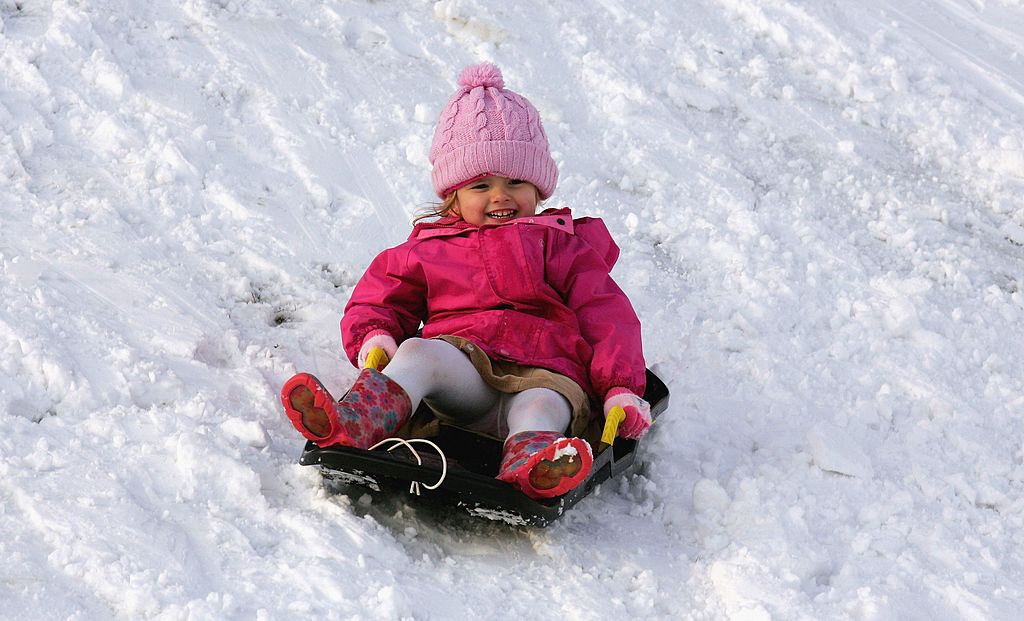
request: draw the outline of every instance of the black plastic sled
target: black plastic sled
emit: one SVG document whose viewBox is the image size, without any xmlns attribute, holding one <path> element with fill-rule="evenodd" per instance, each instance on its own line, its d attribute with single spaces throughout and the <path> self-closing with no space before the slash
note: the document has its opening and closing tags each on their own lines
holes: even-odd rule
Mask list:
<svg viewBox="0 0 1024 621">
<path fill-rule="evenodd" d="M 325 479 L 362 486 L 381 493 L 409 493 L 410 497 L 419 501 L 461 508 L 471 515 L 516 525 L 547 526 L 591 492 L 596 486 L 610 478 L 624 474 L 635 465 L 640 441 L 618 438 L 610 445 L 604 442 L 591 441 L 595 453 L 591 473 L 585 481 L 569 492 L 556 498 L 535 500 L 496 478 L 500 463 L 502 441 L 440 423 L 423 406 L 400 434 L 405 440 L 391 439 L 370 450 L 339 446 L 321 448 L 308 441 L 300 458 L 301 465 L 318 466 Z M 669 392 L 664 382 L 648 369 L 645 398 L 651 405 L 652 417 L 656 418 L 667 408 Z"/>
</svg>

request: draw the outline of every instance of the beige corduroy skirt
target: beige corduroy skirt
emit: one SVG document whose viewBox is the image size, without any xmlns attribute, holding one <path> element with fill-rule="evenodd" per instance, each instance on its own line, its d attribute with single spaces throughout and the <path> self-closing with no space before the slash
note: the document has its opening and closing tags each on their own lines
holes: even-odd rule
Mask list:
<svg viewBox="0 0 1024 621">
<path fill-rule="evenodd" d="M 531 388 L 548 388 L 562 395 L 570 405 L 572 413 L 568 434 L 572 436 L 582 436 L 586 433 L 591 417 L 590 399 L 583 389 L 573 380 L 566 376 L 543 368 L 527 366 L 500 360 L 493 360 L 482 350 L 470 341 L 459 336 L 443 335 L 435 338 L 449 343 L 467 355 L 475 368 L 485 382 L 500 392 L 508 394 L 515 394 Z M 507 432 L 506 411 L 495 412 L 493 427 L 478 430 L 503 439 Z M 501 407 L 508 401 L 503 398 Z"/>
</svg>

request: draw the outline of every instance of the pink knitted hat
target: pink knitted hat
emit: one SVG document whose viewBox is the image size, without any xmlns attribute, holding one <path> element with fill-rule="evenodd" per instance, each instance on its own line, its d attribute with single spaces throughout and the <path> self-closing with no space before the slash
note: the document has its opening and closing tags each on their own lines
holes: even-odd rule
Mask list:
<svg viewBox="0 0 1024 621">
<path fill-rule="evenodd" d="M 464 68 L 458 79 L 459 89 L 452 96 L 440 114 L 430 153 L 430 160 L 433 165 L 432 180 L 435 192 L 441 198 L 474 178 L 490 174 L 528 181 L 537 187 L 543 200 L 554 192 L 558 176 L 557 166 L 550 155 L 548 142 L 537 111 L 524 97 L 505 89 L 502 75 L 498 67 L 490 63 L 482 63 Z"/>
</svg>

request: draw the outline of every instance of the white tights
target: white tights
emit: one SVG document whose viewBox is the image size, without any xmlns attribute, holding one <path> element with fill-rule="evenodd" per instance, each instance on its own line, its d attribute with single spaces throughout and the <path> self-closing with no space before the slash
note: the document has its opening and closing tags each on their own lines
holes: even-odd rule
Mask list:
<svg viewBox="0 0 1024 621">
<path fill-rule="evenodd" d="M 414 412 L 422 400 L 431 406 L 443 421 L 454 425 L 474 428 L 480 426 L 504 430 L 506 422 L 509 436 L 522 431 L 555 431 L 564 433 L 571 419 L 571 405 L 560 393 L 547 388 L 533 388 L 511 395 L 505 395 L 485 382 L 472 364 L 468 356 L 446 341 L 412 338 L 403 342 L 383 372 L 401 386 L 409 396 Z M 507 421 L 491 421 L 497 424 L 489 424 L 488 418 L 500 417 L 507 410 Z"/>
</svg>

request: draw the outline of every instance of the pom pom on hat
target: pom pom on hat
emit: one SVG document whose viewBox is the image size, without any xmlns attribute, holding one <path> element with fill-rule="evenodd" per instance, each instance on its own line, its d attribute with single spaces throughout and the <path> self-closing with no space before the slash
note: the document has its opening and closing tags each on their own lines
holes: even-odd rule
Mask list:
<svg viewBox="0 0 1024 621">
<path fill-rule="evenodd" d="M 548 142 L 537 111 L 527 99 L 505 88 L 500 68 L 490 63 L 481 63 L 463 68 L 458 77 L 459 89 L 451 97 L 439 117 L 430 152 L 430 160 L 433 165 L 432 180 L 435 192 L 441 198 L 473 179 L 486 175 L 497 175 L 531 182 L 539 191 L 542 200 L 551 196 L 557 184 L 558 169 L 550 154 Z"/>
<path fill-rule="evenodd" d="M 479 86 L 503 89 L 504 85 L 503 77 L 499 68 L 495 64 L 485 62 L 475 65 L 468 66 L 462 70 L 457 80 L 458 84 L 464 88 L 471 89 Z"/>
</svg>

